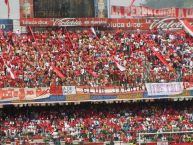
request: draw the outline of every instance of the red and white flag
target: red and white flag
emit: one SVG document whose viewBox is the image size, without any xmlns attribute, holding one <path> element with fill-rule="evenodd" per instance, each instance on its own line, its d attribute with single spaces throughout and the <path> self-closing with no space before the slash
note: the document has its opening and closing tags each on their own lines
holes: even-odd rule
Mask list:
<svg viewBox="0 0 193 145">
<path fill-rule="evenodd" d="M 186 20 L 180 20 L 181 23 L 184 29 L 187 33 L 193 37 L 193 26 L 191 26 L 189 22 Z"/>
<path fill-rule="evenodd" d="M 5 0 L 4 2 L 7 6 L 8 10 L 8 19 L 10 16 L 10 7 L 9 0 Z"/>
<path fill-rule="evenodd" d="M 53 65 L 51 65 L 51 66 L 53 70 L 60 78 L 64 79 L 65 78 L 63 74 Z"/>
<path fill-rule="evenodd" d="M 131 0 L 129 7 L 133 6 L 133 5 L 135 1 L 136 0 Z"/>
<path fill-rule="evenodd" d="M 93 76 L 96 77 L 100 76 L 95 72 L 91 70 L 88 72 L 88 73 Z"/>
<path fill-rule="evenodd" d="M 127 69 L 125 67 L 121 65 L 117 62 L 115 62 L 120 71 L 125 71 Z"/>
<path fill-rule="evenodd" d="M 125 67 L 118 63 L 120 60 L 116 55 L 112 60 L 113 60 L 119 69 L 121 71 L 125 71 L 127 69 Z"/>
<path fill-rule="evenodd" d="M 8 73 L 9 72 L 12 79 L 16 79 L 16 75 L 12 72 L 11 68 L 6 65 L 5 65 L 7 68 Z"/>
<path fill-rule="evenodd" d="M 95 27 L 91 27 L 91 32 L 96 36 L 97 36 L 96 33 L 95 29 L 93 28 Z"/>
</svg>

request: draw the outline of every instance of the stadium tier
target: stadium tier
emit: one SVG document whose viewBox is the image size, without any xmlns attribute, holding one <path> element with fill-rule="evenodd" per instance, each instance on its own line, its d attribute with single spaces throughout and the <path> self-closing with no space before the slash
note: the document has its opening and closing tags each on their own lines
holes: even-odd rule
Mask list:
<svg viewBox="0 0 193 145">
<path fill-rule="evenodd" d="M 0 138 L 5 142 L 12 141 L 12 142 L 16 141 L 22 144 L 32 143 L 34 144 L 40 142 L 49 144 L 53 140 L 56 145 L 59 140 L 63 143 L 70 144 L 75 143 L 73 144 L 96 143 L 104 144 L 105 141 L 108 144 L 113 144 L 112 140 L 117 144 L 123 144 L 128 142 L 134 144 L 139 143 L 138 133 L 150 133 L 140 137 L 140 141 L 144 143 L 153 145 L 159 142 L 163 144 L 166 142 L 172 144 L 184 143 L 184 145 L 188 145 L 192 144 L 193 138 L 193 105 L 192 107 L 193 101 L 186 101 L 178 102 L 164 100 L 162 101 L 148 102 L 108 104 L 104 103 L 98 104 L 85 103 L 78 105 L 62 105 L 38 107 L 39 106 L 23 107 L 13 107 L 9 106 L 0 110 Z M 179 135 L 178 131 L 184 131 Z M 171 132 L 165 135 L 164 132 Z M 160 133 L 152 135 L 151 133 Z"/>
<path fill-rule="evenodd" d="M 123 1 L 118 2 L 123 6 L 116 5 L 117 0 L 18 0 L 20 12 L 16 19 L 12 20 L 13 10 L 15 0 L 5 0 L 4 4 L 7 8 L 8 19 L 0 19 L 0 145 L 127 145 L 193 145 L 193 19 L 193 9 L 172 7 L 164 8 L 153 8 L 142 5 L 138 6 L 132 5 L 136 0 L 131 0 L 129 5 L 124 5 Z"/>
<path fill-rule="evenodd" d="M 0 31 L 0 40 L 1 56 L 0 60 L 1 70 L 0 87 L 46 87 L 52 84 L 57 85 L 88 86 L 127 86 L 131 88 L 136 88 L 143 89 L 144 82 L 158 82 L 185 81 L 193 82 L 193 60 L 192 56 L 193 38 L 188 36 L 183 31 L 177 32 L 170 31 L 164 32 L 160 30 L 151 31 L 140 33 L 130 33 L 123 31 L 110 32 L 104 31 L 96 32 L 97 34 L 93 34 L 91 30 L 79 31 L 74 32 L 63 29 L 41 32 L 35 32 L 33 37 L 29 34 L 15 34 L 15 33 Z"/>
</svg>

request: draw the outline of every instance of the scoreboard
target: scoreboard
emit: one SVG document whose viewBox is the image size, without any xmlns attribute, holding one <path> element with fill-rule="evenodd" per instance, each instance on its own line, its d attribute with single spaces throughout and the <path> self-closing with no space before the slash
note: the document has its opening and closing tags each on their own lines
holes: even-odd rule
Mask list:
<svg viewBox="0 0 193 145">
<path fill-rule="evenodd" d="M 33 0 L 33 6 L 34 18 L 67 18 L 88 17 L 95 17 L 95 7 L 94 0 Z"/>
</svg>

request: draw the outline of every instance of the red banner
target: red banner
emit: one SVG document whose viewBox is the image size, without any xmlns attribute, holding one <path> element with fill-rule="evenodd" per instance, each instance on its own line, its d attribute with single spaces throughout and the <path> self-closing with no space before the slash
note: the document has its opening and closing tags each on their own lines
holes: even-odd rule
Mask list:
<svg viewBox="0 0 193 145">
<path fill-rule="evenodd" d="M 32 18 L 24 19 L 26 18 L 21 18 L 20 21 L 21 25 L 30 26 L 64 26 L 62 27 L 71 26 L 94 26 L 107 25 L 108 23 L 108 19 L 104 18 Z"/>
<path fill-rule="evenodd" d="M 109 28 L 126 28 L 132 30 L 140 29 L 140 30 L 159 29 L 168 29 L 172 30 L 181 29 L 182 27 L 182 25 L 179 19 L 173 18 L 143 18 L 139 19 L 135 18 L 129 19 L 118 19 L 98 18 L 64 18 L 60 19 L 48 18 L 31 18 L 27 19 L 20 19 L 20 22 L 22 26 L 37 26 L 39 27 L 56 26 L 64 27 L 69 26 L 99 26 Z M 193 19 L 187 19 L 192 26 L 193 23 Z"/>
<path fill-rule="evenodd" d="M 157 9 L 149 7 L 143 6 L 133 6 L 129 7 L 121 6 L 111 6 L 111 17 L 116 16 L 134 16 L 146 16 L 157 17 L 169 17 L 186 18 L 193 18 L 193 8 L 167 8 Z"/>
</svg>

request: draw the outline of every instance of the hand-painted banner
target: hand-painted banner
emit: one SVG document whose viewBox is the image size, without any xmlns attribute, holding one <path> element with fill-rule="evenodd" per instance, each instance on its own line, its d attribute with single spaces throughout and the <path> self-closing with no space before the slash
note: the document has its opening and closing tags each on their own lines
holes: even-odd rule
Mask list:
<svg viewBox="0 0 193 145">
<path fill-rule="evenodd" d="M 183 83 L 179 82 L 173 82 L 169 83 L 146 83 L 145 85 L 147 89 L 148 95 L 148 96 L 163 95 L 175 95 L 180 94 L 182 93 L 184 88 L 183 87 Z"/>
<path fill-rule="evenodd" d="M 0 88 L 0 101 L 4 101 L 7 100 L 5 101 L 20 100 L 33 100 L 42 98 L 46 98 L 50 96 L 50 89 L 45 87 L 46 88 Z"/>
<path fill-rule="evenodd" d="M 145 6 L 120 6 L 112 5 L 111 8 L 110 16 L 111 18 L 115 17 L 119 17 L 120 18 L 124 16 L 125 17 L 133 17 L 137 16 L 150 17 L 169 17 L 186 18 L 193 18 L 193 8 L 165 8 L 157 9 Z"/>
<path fill-rule="evenodd" d="M 80 101 L 78 102 L 85 101 L 116 100 L 116 99 L 121 100 L 131 100 L 147 98 L 160 98 L 165 97 L 169 98 L 176 97 L 186 97 L 193 96 L 193 92 L 192 83 L 185 82 L 183 83 L 178 82 L 175 82 L 171 83 L 147 83 L 146 86 L 148 93 L 143 90 L 130 90 L 129 88 L 119 87 L 100 87 L 78 86 L 54 86 L 38 88 L 0 88 L 0 104 L 10 103 L 15 103 L 40 102 L 63 101 Z"/>
<path fill-rule="evenodd" d="M 108 94 L 108 95 L 115 94 L 124 94 L 130 92 L 131 92 L 130 88 L 124 87 L 117 87 L 119 86 L 115 87 L 93 87 L 83 86 L 79 86 L 75 88 L 77 89 L 76 90 L 77 94 L 105 94 L 103 95 Z"/>
<path fill-rule="evenodd" d="M 63 95 L 67 95 L 76 94 L 76 87 L 74 86 L 62 86 L 62 89 Z"/>
</svg>

